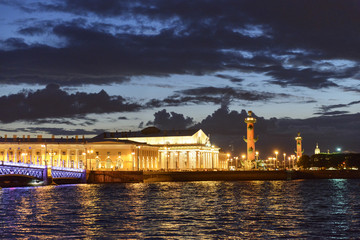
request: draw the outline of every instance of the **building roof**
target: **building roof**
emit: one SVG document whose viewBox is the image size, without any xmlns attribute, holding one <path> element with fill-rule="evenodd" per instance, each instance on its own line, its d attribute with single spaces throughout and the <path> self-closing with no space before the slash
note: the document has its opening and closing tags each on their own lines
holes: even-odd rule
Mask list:
<svg viewBox="0 0 360 240">
<path fill-rule="evenodd" d="M 93 138 L 94 139 L 100 139 L 117 138 L 121 139 L 122 138 L 132 138 L 151 137 L 155 137 L 176 136 L 192 136 L 197 132 L 200 130 L 198 129 L 174 130 L 161 130 L 155 127 L 149 127 L 140 131 L 136 131 L 134 132 L 130 131 L 126 132 L 105 132 Z"/>
</svg>

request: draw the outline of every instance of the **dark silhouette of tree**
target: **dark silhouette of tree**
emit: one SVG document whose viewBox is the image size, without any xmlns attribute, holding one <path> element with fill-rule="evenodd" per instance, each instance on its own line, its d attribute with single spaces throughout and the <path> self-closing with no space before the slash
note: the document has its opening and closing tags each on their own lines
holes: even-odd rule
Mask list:
<svg viewBox="0 0 360 240">
<path fill-rule="evenodd" d="M 308 155 L 304 155 L 300 157 L 297 163 L 297 165 L 301 168 L 305 169 L 309 169 L 311 167 L 310 158 Z"/>
</svg>

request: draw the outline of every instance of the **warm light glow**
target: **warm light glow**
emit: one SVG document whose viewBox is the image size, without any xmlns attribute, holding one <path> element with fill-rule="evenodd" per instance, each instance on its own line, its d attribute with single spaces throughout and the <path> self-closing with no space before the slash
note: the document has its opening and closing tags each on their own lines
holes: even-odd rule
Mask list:
<svg viewBox="0 0 360 240">
<path fill-rule="evenodd" d="M 278 151 L 275 151 L 275 154 L 278 155 Z"/>
<path fill-rule="evenodd" d="M 259 152 L 257 151 L 255 153 L 257 157 L 259 154 Z"/>
<path fill-rule="evenodd" d="M 245 159 L 246 156 L 244 155 L 242 155 L 242 159 Z"/>
</svg>

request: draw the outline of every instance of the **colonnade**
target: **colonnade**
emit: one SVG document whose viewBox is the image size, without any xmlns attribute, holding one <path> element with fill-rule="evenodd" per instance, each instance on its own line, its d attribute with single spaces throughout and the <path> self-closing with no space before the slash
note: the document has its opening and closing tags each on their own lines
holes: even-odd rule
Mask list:
<svg viewBox="0 0 360 240">
<path fill-rule="evenodd" d="M 62 146 L 56 145 L 56 147 L 51 145 L 41 144 L 34 145 L 15 145 L 3 146 L 0 149 L 0 161 L 5 162 L 22 163 L 26 164 L 39 165 L 45 165 L 57 167 L 72 168 L 84 168 L 86 157 L 83 153 L 84 153 L 84 148 L 81 146 L 77 148 L 67 148 L 70 146 Z"/>
<path fill-rule="evenodd" d="M 173 150 L 163 149 L 159 151 L 160 153 L 160 165 L 161 169 L 170 170 L 168 169 L 180 170 L 203 169 L 216 169 L 220 167 L 219 160 L 219 156 L 218 152 L 213 151 L 209 150 Z"/>
</svg>

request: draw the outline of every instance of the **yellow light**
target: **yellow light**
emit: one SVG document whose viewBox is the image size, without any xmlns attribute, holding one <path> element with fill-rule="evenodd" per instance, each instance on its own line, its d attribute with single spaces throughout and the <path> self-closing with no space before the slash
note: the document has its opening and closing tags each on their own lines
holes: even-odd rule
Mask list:
<svg viewBox="0 0 360 240">
<path fill-rule="evenodd" d="M 242 155 L 242 157 L 244 160 L 246 156 L 244 155 Z"/>
<path fill-rule="evenodd" d="M 278 153 L 278 151 L 275 151 L 276 156 Z"/>
</svg>

